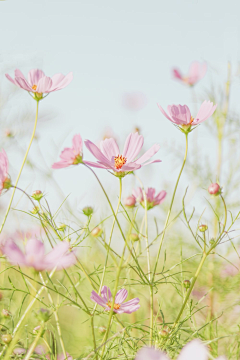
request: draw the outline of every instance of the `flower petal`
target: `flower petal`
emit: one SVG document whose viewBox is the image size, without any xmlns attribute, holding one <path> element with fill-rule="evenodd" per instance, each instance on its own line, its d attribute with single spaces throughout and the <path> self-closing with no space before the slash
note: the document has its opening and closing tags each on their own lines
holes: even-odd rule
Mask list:
<svg viewBox="0 0 240 360">
<path fill-rule="evenodd" d="M 139 350 L 136 356 L 135 360 L 169 360 L 168 356 L 164 353 L 152 347 L 143 347 L 143 348 Z"/>
<path fill-rule="evenodd" d="M 76 155 L 78 155 L 78 154 L 82 156 L 82 147 L 83 147 L 82 143 L 82 139 L 80 134 L 76 134 L 76 136 L 75 134 L 72 140 L 72 143 L 75 156 Z"/>
<path fill-rule="evenodd" d="M 106 302 L 94 291 L 92 291 L 91 294 L 90 299 L 103 307 L 107 308 L 106 307 Z"/>
<path fill-rule="evenodd" d="M 127 161 L 128 163 L 135 159 L 135 158 L 139 153 L 143 145 L 144 141 L 144 140 L 143 136 L 138 134 L 138 132 L 134 133 L 130 133 L 127 138 L 125 142 L 123 153 L 123 156 L 127 158 Z"/>
<path fill-rule="evenodd" d="M 120 304 L 122 304 L 124 302 L 128 295 L 128 291 L 125 289 L 120 289 L 117 293 L 115 297 L 115 303 Z"/>
<path fill-rule="evenodd" d="M 178 360 L 207 360 L 208 358 L 208 352 L 206 347 L 199 339 L 195 339 L 184 346 L 179 355 L 177 359 Z"/>
<path fill-rule="evenodd" d="M 25 251 L 26 255 L 36 255 L 38 257 L 43 257 L 45 253 L 45 251 L 44 244 L 40 241 L 36 239 L 32 238 L 34 239 L 29 239 L 26 244 Z"/>
<path fill-rule="evenodd" d="M 158 144 L 154 144 L 149 150 L 138 159 L 134 162 L 137 164 L 142 164 L 153 156 L 159 151 L 160 147 Z"/>
<path fill-rule="evenodd" d="M 195 125 L 204 121 L 212 115 L 215 110 L 217 106 L 218 105 L 213 106 L 213 103 L 209 101 L 204 101 L 201 106 L 197 114 L 197 115 L 192 124 Z"/>
<path fill-rule="evenodd" d="M 97 146 L 89 140 L 85 140 L 85 144 L 87 148 L 99 161 L 105 165 L 112 165 L 110 161 L 105 157 Z"/>
<path fill-rule="evenodd" d="M 101 291 L 101 295 L 104 301 L 107 302 L 112 299 L 112 295 L 110 290 L 107 286 L 103 286 Z"/>
<path fill-rule="evenodd" d="M 40 93 L 47 93 L 51 91 L 50 88 L 51 90 L 52 84 L 52 79 L 49 77 L 45 76 L 41 78 L 38 83 L 35 92 Z"/>
<path fill-rule="evenodd" d="M 119 155 L 119 148 L 115 140 L 116 139 L 110 138 L 109 139 L 105 139 L 105 140 L 100 142 L 100 148 L 102 152 L 107 159 L 114 164 L 114 157 Z"/>
<path fill-rule="evenodd" d="M 190 123 L 191 119 L 191 114 L 189 109 L 187 105 L 183 105 L 183 106 L 179 104 L 180 105 L 169 105 L 167 109 L 170 116 L 174 121 L 176 124 L 181 125 L 186 125 Z"/>
<path fill-rule="evenodd" d="M 23 78 L 19 77 L 16 77 L 15 80 L 18 86 L 27 91 L 30 91 L 31 93 L 32 89 L 29 85 L 27 81 Z"/>
<path fill-rule="evenodd" d="M 2 250 L 3 252 L 8 258 L 11 263 L 15 265 L 21 265 L 19 266 L 25 265 L 25 257 L 23 253 L 15 243 L 12 239 L 10 239 L 6 241 L 6 242 L 3 246 Z"/>
<path fill-rule="evenodd" d="M 29 71 L 28 76 L 28 81 L 31 87 L 34 85 L 38 85 L 39 80 L 43 77 L 45 76 L 45 75 L 43 71 L 38 69 L 33 69 Z"/>
<path fill-rule="evenodd" d="M 52 78 L 52 86 L 50 91 L 52 92 L 55 91 L 60 90 L 68 85 L 73 79 L 73 73 L 71 72 L 65 76 L 62 74 L 55 74 Z"/>
<path fill-rule="evenodd" d="M 164 110 L 159 104 L 157 104 L 160 110 L 165 117 L 172 122 L 175 123 L 175 122 Z"/>
</svg>

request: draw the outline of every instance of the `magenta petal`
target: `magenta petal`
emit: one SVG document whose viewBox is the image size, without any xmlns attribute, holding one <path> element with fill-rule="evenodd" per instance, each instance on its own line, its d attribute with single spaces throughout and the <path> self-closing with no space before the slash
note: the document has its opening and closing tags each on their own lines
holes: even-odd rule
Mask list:
<svg viewBox="0 0 240 360">
<path fill-rule="evenodd" d="M 148 160 L 153 156 L 159 151 L 160 147 L 158 144 L 154 144 L 149 150 L 138 159 L 134 162 L 138 164 L 143 164 L 144 162 Z"/>
<path fill-rule="evenodd" d="M 138 132 L 134 133 L 129 134 L 125 142 L 123 153 L 123 156 L 127 158 L 127 161 L 128 163 L 135 159 L 135 158 L 139 153 L 143 145 L 144 141 L 144 140 L 143 136 L 138 134 Z"/>
<path fill-rule="evenodd" d="M 46 75 L 44 73 L 42 70 L 37 69 L 33 69 L 29 71 L 28 76 L 28 81 L 30 85 L 30 86 L 37 85 L 38 85 L 39 80 Z"/>
<path fill-rule="evenodd" d="M 125 289 L 120 289 L 117 293 L 115 299 L 115 303 L 120 304 L 122 304 L 124 302 L 128 295 L 128 291 Z"/>
<path fill-rule="evenodd" d="M 99 161 L 105 165 L 109 165 L 112 166 L 111 162 L 105 157 L 97 146 L 89 140 L 85 140 L 85 144 L 87 148 Z"/>
<path fill-rule="evenodd" d="M 169 360 L 168 356 L 164 353 L 152 347 L 153 348 L 147 347 L 143 347 L 143 348 L 139 350 L 136 356 L 135 360 Z M 186 360 L 188 360 L 187 358 Z M 192 358 L 191 360 L 193 360 Z"/>
<path fill-rule="evenodd" d="M 25 258 L 23 253 L 19 248 L 14 242 L 13 240 L 9 239 L 4 245 L 2 249 L 4 254 L 6 255 L 11 263 L 15 265 L 21 265 L 19 266 L 25 265 Z"/>
<path fill-rule="evenodd" d="M 179 70 L 177 69 L 173 69 L 173 76 L 178 79 L 182 80 L 182 76 Z"/>
<path fill-rule="evenodd" d="M 167 191 L 162 190 L 164 191 L 159 192 L 156 196 L 154 200 L 154 202 L 158 204 L 159 205 L 163 202 L 165 198 L 167 193 L 165 192 Z"/>
<path fill-rule="evenodd" d="M 46 93 L 50 92 L 50 90 L 52 86 L 52 79 L 49 77 L 46 76 L 42 77 L 39 81 L 37 85 L 37 90 L 36 88 L 35 92 L 40 93 Z"/>
<path fill-rule="evenodd" d="M 109 139 L 105 139 L 105 140 L 100 142 L 100 148 L 102 152 L 107 159 L 112 162 L 112 161 L 114 157 L 119 155 L 119 148 L 115 140 L 116 139 L 110 138 Z M 113 162 L 114 164 L 114 161 Z"/>
<path fill-rule="evenodd" d="M 92 291 L 91 294 L 90 299 L 103 307 L 106 307 L 106 302 L 108 301 L 104 301 L 95 291 Z"/>
<path fill-rule="evenodd" d="M 109 287 L 105 286 L 103 286 L 101 291 L 101 295 L 103 299 L 105 302 L 105 303 L 112 299 L 112 295 L 110 290 Z"/>
<path fill-rule="evenodd" d="M 71 148 L 63 148 L 65 149 L 61 152 L 60 157 L 62 160 L 67 161 L 72 163 L 76 155 L 73 153 L 73 149 Z"/>
</svg>

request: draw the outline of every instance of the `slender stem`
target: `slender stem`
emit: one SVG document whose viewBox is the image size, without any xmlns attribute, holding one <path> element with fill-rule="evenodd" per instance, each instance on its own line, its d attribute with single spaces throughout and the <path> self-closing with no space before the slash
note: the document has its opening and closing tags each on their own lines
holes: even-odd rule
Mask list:
<svg viewBox="0 0 240 360">
<path fill-rule="evenodd" d="M 94 316 L 91 316 L 91 325 L 92 333 L 93 341 L 94 351 L 96 354 L 96 359 L 98 359 L 98 355 L 96 351 L 97 346 L 96 345 L 96 341 L 94 327 Z"/>
<path fill-rule="evenodd" d="M 34 340 L 31 346 L 28 351 L 27 356 L 26 354 L 25 360 L 29 360 L 31 356 L 35 349 L 39 339 L 40 339 L 41 336 L 44 328 L 44 322 L 41 326 L 41 327 L 38 332 L 37 335 Z M 66 358 L 67 360 L 67 355 Z"/>
<path fill-rule="evenodd" d="M 30 149 L 34 138 L 37 124 L 38 118 L 38 113 L 39 101 L 37 101 L 36 114 L 35 120 L 34 127 L 29 145 L 25 154 L 20 170 L 15 183 L 15 187 L 14 187 L 6 213 L 0 229 L 0 233 L 1 233 L 5 224 L 8 214 L 10 210 L 11 206 L 14 196 L 16 188 L 17 185 L 19 180 L 25 163 Z"/>
<path fill-rule="evenodd" d="M 63 340 L 61 330 L 59 319 L 57 311 L 57 307 L 54 311 L 54 315 L 57 327 L 57 329 L 61 346 L 64 355 L 64 359 L 67 359 L 67 356 Z M 48 289 L 46 288 L 46 289 L 50 303 L 51 303 L 54 309 L 55 306 L 52 297 Z M 45 286 L 46 286 L 44 279 L 40 271 L 39 275 L 42 282 Z"/>
<path fill-rule="evenodd" d="M 159 246 L 159 248 L 156 260 L 152 278 L 152 283 L 154 280 L 158 263 L 160 255 L 163 242 L 167 226 L 168 226 L 169 219 L 171 214 L 173 204 L 175 197 L 176 192 L 179 182 L 180 178 L 184 168 L 186 161 L 188 149 L 188 135 L 186 132 L 185 136 L 186 140 L 186 145 L 184 158 L 182 166 L 179 174 L 177 180 L 174 190 L 170 205 L 170 206 L 166 220 L 162 234 Z"/>
</svg>

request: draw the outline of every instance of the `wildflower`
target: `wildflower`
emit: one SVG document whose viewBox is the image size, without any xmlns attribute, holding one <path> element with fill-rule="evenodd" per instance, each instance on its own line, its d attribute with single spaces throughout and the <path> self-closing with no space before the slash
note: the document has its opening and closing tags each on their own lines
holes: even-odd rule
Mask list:
<svg viewBox="0 0 240 360">
<path fill-rule="evenodd" d="M 26 349 L 18 347 L 14 349 L 13 352 L 15 355 L 22 355 L 26 353 Z"/>
<path fill-rule="evenodd" d="M 164 200 L 166 196 L 166 191 L 163 190 L 161 191 L 156 195 L 155 194 L 156 190 L 153 188 L 147 188 L 145 192 L 146 194 L 147 204 L 147 208 L 148 210 L 152 208 L 157 205 L 161 204 Z M 142 188 L 138 187 L 138 188 L 133 190 L 132 192 L 135 199 L 144 207 L 145 207 L 144 195 L 143 192 Z"/>
<path fill-rule="evenodd" d="M 166 338 L 168 336 L 168 332 L 165 330 L 163 329 L 159 331 L 159 335 L 164 338 Z"/>
<path fill-rule="evenodd" d="M 160 162 L 162 160 L 156 160 L 148 161 L 153 155 L 157 153 L 160 148 L 158 144 L 153 145 L 146 153 L 136 160 L 134 160 L 139 153 L 143 145 L 144 141 L 143 136 L 136 133 L 130 133 L 126 139 L 123 151 L 121 155 L 120 154 L 119 148 L 116 142 L 113 138 L 107 139 L 100 142 L 100 148 L 90 141 L 86 139 L 85 144 L 88 149 L 97 159 L 97 163 L 91 162 L 87 162 L 89 166 L 100 168 L 113 170 L 116 176 L 125 176 L 127 172 L 131 172 L 140 168 L 145 165 L 156 162 Z"/>
<path fill-rule="evenodd" d="M 60 73 L 56 74 L 51 78 L 46 76 L 42 70 L 37 69 L 33 69 L 29 71 L 28 76 L 28 81 L 19 69 L 15 69 L 15 78 L 13 79 L 7 74 L 5 74 L 8 80 L 12 82 L 15 85 L 33 94 L 33 97 L 37 100 L 43 99 L 43 94 L 53 92 L 64 88 L 72 81 L 73 77 L 73 73 L 71 72 L 65 76 Z"/>
<path fill-rule="evenodd" d="M 42 199 L 43 195 L 42 191 L 38 190 L 36 190 L 31 194 L 33 195 L 31 195 L 34 200 L 39 201 Z"/>
<path fill-rule="evenodd" d="M 179 355 L 177 359 L 178 360 L 208 360 L 208 352 L 206 347 L 200 340 L 196 339 L 184 346 Z M 169 360 L 168 356 L 163 352 L 152 347 L 153 348 L 147 347 L 143 347 L 137 354 L 135 360 Z"/>
<path fill-rule="evenodd" d="M 135 298 L 124 303 L 123 303 L 127 297 L 128 296 L 128 292 L 126 289 L 122 289 L 117 292 L 115 299 L 113 310 L 116 313 L 125 313 L 129 314 L 136 311 L 140 308 L 139 302 L 139 298 Z M 105 311 L 110 311 L 112 304 L 112 295 L 110 290 L 107 286 L 103 286 L 101 292 L 101 296 L 100 296 L 94 291 L 92 291 L 90 299 L 95 302 L 101 306 L 105 308 Z"/>
<path fill-rule="evenodd" d="M 124 202 L 124 205 L 129 208 L 133 208 L 135 206 L 136 202 L 136 198 L 132 195 L 128 197 L 127 197 Z"/>
<path fill-rule="evenodd" d="M 0 195 L 3 189 L 9 189 L 11 186 L 11 181 L 8 174 L 8 166 L 9 168 L 8 160 L 6 152 L 5 152 L 3 148 L 2 151 L 0 153 Z"/>
<path fill-rule="evenodd" d="M 88 206 L 86 207 L 84 207 L 82 211 L 84 212 L 82 213 L 88 217 L 92 215 L 94 210 L 93 209 L 92 207 Z"/>
<path fill-rule="evenodd" d="M 40 241 L 33 238 L 28 240 L 24 252 L 18 247 L 12 239 L 7 240 L 2 249 L 4 253 L 12 264 L 17 265 L 29 267 L 33 267 L 36 271 L 51 270 L 56 267 L 58 271 L 59 270 L 70 266 L 75 263 L 75 257 L 73 252 L 69 252 L 70 245 L 67 241 L 63 241 L 56 246 L 47 254 L 45 254 L 44 244 Z"/>
<path fill-rule="evenodd" d="M 197 125 L 211 117 L 215 110 L 217 106 L 218 105 L 213 105 L 213 103 L 209 101 L 204 101 L 201 106 L 195 118 L 192 117 L 189 109 L 187 105 L 168 105 L 167 109 L 168 113 L 169 114 L 166 113 L 162 107 L 158 104 L 158 106 L 160 110 L 166 118 L 176 125 L 181 126 L 183 130 L 188 130 L 188 132 L 191 131 L 191 127 Z"/>
<path fill-rule="evenodd" d="M 96 227 L 91 231 L 91 235 L 94 237 L 98 237 L 102 235 L 103 230 L 99 227 Z"/>
<path fill-rule="evenodd" d="M 184 83 L 190 86 L 192 86 L 194 85 L 201 79 L 205 76 L 207 69 L 207 65 L 206 63 L 202 63 L 202 64 L 197 61 L 194 61 L 190 66 L 188 74 L 186 76 L 182 76 L 181 72 L 178 69 L 174 68 L 173 71 L 173 75 L 175 79 L 179 80 Z"/>
<path fill-rule="evenodd" d="M 58 169 L 67 167 L 71 165 L 76 165 L 83 162 L 82 159 L 83 155 L 82 146 L 82 139 L 80 135 L 81 134 L 77 134 L 73 137 L 72 142 L 72 147 L 70 148 L 64 148 L 60 155 L 61 160 L 60 161 L 53 164 L 52 167 L 54 169 Z"/>
<path fill-rule="evenodd" d="M 209 186 L 208 190 L 209 194 L 213 195 L 217 195 L 216 196 L 220 194 L 221 193 L 221 189 L 219 184 L 217 183 L 213 183 Z"/>
</svg>

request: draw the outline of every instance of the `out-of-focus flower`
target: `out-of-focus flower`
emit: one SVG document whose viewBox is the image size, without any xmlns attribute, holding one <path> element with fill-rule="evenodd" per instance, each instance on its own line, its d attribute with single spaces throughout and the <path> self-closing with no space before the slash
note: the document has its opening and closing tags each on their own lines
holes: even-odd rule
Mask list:
<svg viewBox="0 0 240 360">
<path fill-rule="evenodd" d="M 82 160 L 83 154 L 83 148 L 82 139 L 80 135 L 81 134 L 75 134 L 72 140 L 72 147 L 70 148 L 64 148 L 60 155 L 61 161 L 54 163 L 52 166 L 53 169 L 58 169 L 67 167 L 71 165 L 76 165 L 83 162 Z"/>
<path fill-rule="evenodd" d="M 65 76 L 61 73 L 55 74 L 52 78 L 46 76 L 42 70 L 37 69 L 33 69 L 29 71 L 28 76 L 28 81 L 19 69 L 15 69 L 15 78 L 13 79 L 10 75 L 6 74 L 5 75 L 9 81 L 11 81 L 15 85 L 29 92 L 33 93 L 35 98 L 39 100 L 42 98 L 44 93 L 48 93 L 63 89 L 72 81 L 73 77 L 73 73 L 71 72 Z"/>
<path fill-rule="evenodd" d="M 221 189 L 219 184 L 217 183 L 213 183 L 209 186 L 208 190 L 209 194 L 214 195 L 219 195 L 221 193 Z"/>
<path fill-rule="evenodd" d="M 145 192 L 146 193 L 147 203 L 147 208 L 148 210 L 152 208 L 157 205 L 161 204 L 164 200 L 166 196 L 166 191 L 163 190 L 161 191 L 156 195 L 155 194 L 156 190 L 153 188 L 147 188 Z M 138 187 L 137 189 L 133 189 L 132 193 L 138 203 L 139 202 L 144 208 L 145 206 L 144 196 L 142 188 Z"/>
<path fill-rule="evenodd" d="M 89 140 L 85 140 L 85 144 L 88 149 L 94 156 L 98 160 L 97 163 L 91 162 L 86 162 L 89 166 L 100 168 L 114 170 L 115 175 L 122 176 L 126 175 L 127 172 L 131 172 L 140 168 L 145 165 L 156 162 L 160 162 L 162 160 L 156 160 L 148 161 L 151 157 L 157 153 L 160 147 L 158 144 L 153 145 L 146 153 L 136 160 L 135 159 L 139 153 L 143 145 L 144 141 L 143 136 L 136 133 L 130 133 L 126 139 L 122 155 L 118 155 L 120 154 L 119 148 L 116 142 L 113 138 L 109 139 L 106 139 L 100 143 L 100 148 L 93 143 Z"/>
<path fill-rule="evenodd" d="M 50 270 L 56 267 L 58 271 L 59 270 L 68 267 L 74 264 L 76 260 L 75 256 L 73 252 L 69 251 L 70 246 L 68 242 L 63 241 L 56 246 L 46 255 L 44 245 L 41 241 L 34 239 L 29 239 L 26 244 L 25 253 L 20 249 L 12 239 L 8 239 L 3 246 L 2 250 L 12 264 L 21 266 L 32 267 L 37 271 Z"/>
<path fill-rule="evenodd" d="M 133 92 L 131 93 L 126 93 L 123 95 L 123 99 L 122 103 L 125 108 L 132 111 L 137 111 L 143 109 L 147 104 L 147 99 L 146 95 L 140 92 Z"/>
<path fill-rule="evenodd" d="M 60 354 L 62 355 L 57 355 L 57 360 L 66 360 L 65 356 L 63 355 L 65 354 Z M 67 357 L 67 360 L 73 360 L 73 357 L 68 353 L 66 353 Z"/>
<path fill-rule="evenodd" d="M 176 360 L 208 360 L 208 353 L 207 348 L 199 339 L 195 339 L 190 342 L 184 346 L 179 355 Z M 169 360 L 169 357 L 163 352 L 154 348 L 147 347 L 143 347 L 137 354 L 135 360 Z"/>
<path fill-rule="evenodd" d="M 191 64 L 187 75 L 183 76 L 179 70 L 175 68 L 173 70 L 173 74 L 174 78 L 190 86 L 192 86 L 194 85 L 201 79 L 205 76 L 207 69 L 207 64 L 205 63 L 201 63 L 197 61 L 196 61 Z"/>
<path fill-rule="evenodd" d="M 103 231 L 103 230 L 99 227 L 98 226 L 94 228 L 91 232 L 91 234 L 93 237 L 97 237 L 101 236 L 101 235 Z"/>
<path fill-rule="evenodd" d="M 136 198 L 132 195 L 128 197 L 127 197 L 124 202 L 124 204 L 126 207 L 133 208 L 135 206 L 136 202 Z"/>
<path fill-rule="evenodd" d="M 14 349 L 13 352 L 15 355 L 22 355 L 26 353 L 26 349 L 18 347 Z"/>
<path fill-rule="evenodd" d="M 168 105 L 167 109 L 168 113 L 169 114 L 166 113 L 162 107 L 158 104 L 158 107 L 165 117 L 173 123 L 179 126 L 186 127 L 190 130 L 191 126 L 195 126 L 206 120 L 210 117 L 211 117 L 215 110 L 217 106 L 218 105 L 213 105 L 213 103 L 209 101 L 204 101 L 201 106 L 195 118 L 192 117 L 189 109 L 187 105 Z"/>
<path fill-rule="evenodd" d="M 7 129 L 5 131 L 5 136 L 9 138 L 15 137 L 14 136 L 14 134 L 11 130 Z"/>
<path fill-rule="evenodd" d="M 2 151 L 0 153 L 0 195 L 3 189 L 9 189 L 11 186 L 11 182 L 8 173 L 8 166 L 9 166 L 8 162 L 8 158 L 6 153 L 3 148 Z"/>
<path fill-rule="evenodd" d="M 41 345 L 37 345 L 34 351 L 34 353 L 38 354 L 39 355 L 43 355 L 47 352 L 46 351 L 45 347 Z"/>
<path fill-rule="evenodd" d="M 136 311 L 140 308 L 139 302 L 139 298 L 135 298 L 124 303 L 124 302 L 128 295 L 128 291 L 126 289 L 122 289 L 117 292 L 115 299 L 113 311 L 120 314 L 125 313 L 129 314 Z M 94 291 L 92 291 L 90 299 L 95 302 L 101 306 L 105 308 L 106 311 L 110 311 L 112 304 L 112 295 L 110 290 L 107 286 L 103 286 L 101 292 L 101 296 L 100 296 Z"/>
<path fill-rule="evenodd" d="M 10 311 L 6 309 L 2 309 L 2 315 L 5 317 L 10 317 L 12 315 Z"/>
</svg>

